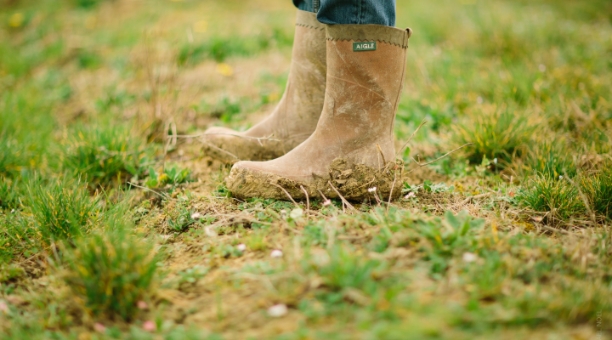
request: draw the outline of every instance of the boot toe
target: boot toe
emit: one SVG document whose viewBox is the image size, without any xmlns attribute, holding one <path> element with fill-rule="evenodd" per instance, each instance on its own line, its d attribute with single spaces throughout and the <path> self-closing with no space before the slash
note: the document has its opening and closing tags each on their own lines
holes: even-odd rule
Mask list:
<svg viewBox="0 0 612 340">
<path fill-rule="evenodd" d="M 265 138 L 261 139 L 249 136 L 244 133 L 221 127 L 214 127 L 206 130 L 201 140 L 204 154 L 222 162 L 228 164 L 233 164 L 239 161 L 244 160 L 262 161 L 271 160 L 284 155 L 287 151 L 284 144 L 279 142 L 266 140 Z"/>
<path fill-rule="evenodd" d="M 270 162 L 258 162 L 242 161 L 234 164 L 230 173 L 226 180 L 227 187 L 234 197 L 241 198 L 264 198 L 281 199 L 286 200 L 290 198 L 295 199 L 302 199 L 306 197 L 300 187 L 300 184 L 277 174 L 267 168 Z"/>
<path fill-rule="evenodd" d="M 205 131 L 200 140 L 202 146 L 202 150 L 205 155 L 222 162 L 226 164 L 233 164 L 240 160 L 240 155 L 236 155 L 236 148 L 232 145 L 236 143 L 231 141 L 234 139 L 239 139 L 236 137 L 237 132 L 228 128 L 220 127 L 211 127 Z"/>
</svg>

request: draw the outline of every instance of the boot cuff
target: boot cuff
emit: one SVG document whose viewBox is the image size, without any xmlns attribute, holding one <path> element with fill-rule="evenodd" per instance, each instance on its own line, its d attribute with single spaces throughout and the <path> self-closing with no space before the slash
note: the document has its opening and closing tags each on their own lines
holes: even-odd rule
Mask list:
<svg viewBox="0 0 612 340">
<path fill-rule="evenodd" d="M 296 23 L 297 26 L 301 26 L 314 29 L 323 30 L 325 29 L 325 25 L 319 22 L 316 17 L 316 13 L 301 10 L 297 10 Z"/>
<path fill-rule="evenodd" d="M 405 30 L 381 25 L 327 25 L 326 30 L 326 34 L 327 40 L 338 41 L 355 41 L 359 42 L 376 41 L 393 45 L 404 48 L 408 48 L 408 40 L 412 32 L 409 27 Z"/>
</svg>

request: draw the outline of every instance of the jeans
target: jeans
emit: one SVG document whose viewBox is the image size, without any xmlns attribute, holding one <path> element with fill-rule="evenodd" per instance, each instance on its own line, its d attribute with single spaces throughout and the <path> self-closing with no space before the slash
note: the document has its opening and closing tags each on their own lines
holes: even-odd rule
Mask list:
<svg viewBox="0 0 612 340">
<path fill-rule="evenodd" d="M 294 5 L 301 10 L 317 13 L 317 18 L 321 23 L 328 24 L 373 24 L 391 26 L 395 26 L 395 0 L 293 0 Z"/>
</svg>

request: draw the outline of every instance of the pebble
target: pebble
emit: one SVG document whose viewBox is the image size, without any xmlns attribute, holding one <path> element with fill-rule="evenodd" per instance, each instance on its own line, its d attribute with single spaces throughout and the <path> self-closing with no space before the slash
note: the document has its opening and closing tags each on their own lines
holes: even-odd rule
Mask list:
<svg viewBox="0 0 612 340">
<path fill-rule="evenodd" d="M 478 258 L 478 256 L 472 253 L 468 252 L 467 252 L 463 254 L 463 261 L 468 263 L 476 261 Z"/>
<path fill-rule="evenodd" d="M 278 305 L 271 306 L 268 310 L 268 315 L 272 317 L 281 317 L 287 314 L 288 313 L 288 309 L 286 305 L 284 304 L 276 304 Z"/>
</svg>

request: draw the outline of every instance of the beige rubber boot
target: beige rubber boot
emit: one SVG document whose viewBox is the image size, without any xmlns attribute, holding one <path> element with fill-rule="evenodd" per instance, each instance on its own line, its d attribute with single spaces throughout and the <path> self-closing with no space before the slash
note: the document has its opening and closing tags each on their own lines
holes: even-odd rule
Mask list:
<svg viewBox="0 0 612 340">
<path fill-rule="evenodd" d="M 314 132 L 322 110 L 324 100 L 326 67 L 325 26 L 317 21 L 315 13 L 298 10 L 292 55 L 292 60 L 286 88 L 283 96 L 273 112 L 265 119 L 248 130 L 243 132 L 237 132 L 228 128 L 216 127 L 208 129 L 202 138 L 204 154 L 225 163 L 232 164 L 240 160 L 267 160 L 279 157 L 291 150 L 304 141 Z"/>
<path fill-rule="evenodd" d="M 280 199 L 314 197 L 343 197 L 350 200 L 362 200 L 375 195 L 382 200 L 399 197 L 401 187 L 395 159 L 393 136 L 393 123 L 403 83 L 406 59 L 406 53 L 410 31 L 378 25 L 334 25 L 327 27 L 327 81 L 323 111 L 315 132 L 304 142 L 282 157 L 266 162 L 239 162 L 234 165 L 226 181 L 227 186 L 234 196 L 240 198 L 258 197 Z"/>
</svg>

